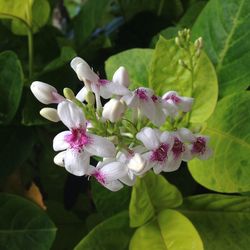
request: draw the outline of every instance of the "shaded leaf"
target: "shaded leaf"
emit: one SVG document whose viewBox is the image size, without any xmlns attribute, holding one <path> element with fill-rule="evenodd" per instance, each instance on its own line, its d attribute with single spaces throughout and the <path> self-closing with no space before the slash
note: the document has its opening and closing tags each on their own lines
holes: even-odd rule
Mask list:
<svg viewBox="0 0 250 250">
<path fill-rule="evenodd" d="M 223 98 L 218 104 L 214 113 L 208 121 L 207 126 L 202 133 L 211 136 L 211 141 L 210 145 L 214 152 L 212 156 L 209 160 L 203 161 L 196 159 L 193 160 L 188 163 L 190 172 L 196 181 L 207 188 L 221 192 L 244 192 L 250 190 L 249 175 L 250 177 L 250 159 L 249 161 L 250 145 L 249 127 L 250 115 L 249 108 L 250 96 L 250 92 L 243 92 Z"/>
<path fill-rule="evenodd" d="M 31 202 L 27 200 L 17 196 L 6 194 L 0 194 L 0 212 L 1 216 L 0 227 L 0 249 L 34 249 L 39 250 L 50 249 L 55 237 L 56 233 L 56 229 L 53 223 L 45 213 L 41 209 Z"/>
<path fill-rule="evenodd" d="M 15 53 L 11 51 L 5 51 L 0 54 L 0 90 L 1 94 L 0 103 L 0 124 L 7 124 L 13 119 L 18 108 L 22 93 L 23 85 L 23 74 L 20 62 L 17 57 Z"/>
<path fill-rule="evenodd" d="M 231 196 L 216 194 L 205 194 L 203 195 L 198 195 L 189 197 L 184 199 L 184 203 L 180 209 L 193 223 L 199 232 L 203 241 L 205 250 L 219 250 L 223 249 L 232 250 L 249 250 L 250 238 L 248 233 L 250 230 L 250 197 Z"/>
<path fill-rule="evenodd" d="M 113 249 L 118 250 L 124 250 L 128 249 L 128 245 L 134 229 L 129 228 L 129 220 L 127 212 L 122 212 L 106 220 L 95 227 L 74 249 L 77 250 L 109 250 Z"/>
<path fill-rule="evenodd" d="M 137 229 L 133 236 L 131 240 L 129 249 L 132 250 L 139 250 L 137 249 L 150 250 L 203 250 L 203 245 L 199 235 L 195 228 L 189 220 L 183 215 L 179 212 L 171 209 L 167 209 L 162 211 L 161 211 L 159 215 L 153 220 L 147 224 Z"/>
</svg>

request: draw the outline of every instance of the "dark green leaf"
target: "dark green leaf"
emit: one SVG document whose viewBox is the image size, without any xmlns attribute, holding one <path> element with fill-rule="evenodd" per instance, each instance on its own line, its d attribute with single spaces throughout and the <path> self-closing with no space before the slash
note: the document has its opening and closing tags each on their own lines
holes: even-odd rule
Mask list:
<svg viewBox="0 0 250 250">
<path fill-rule="evenodd" d="M 230 94 L 232 94 L 239 90 L 245 90 L 250 84 L 250 74 L 248 66 L 250 62 L 250 45 L 249 41 L 250 35 L 249 27 L 250 23 L 249 15 L 250 9 L 250 2 L 246 0 L 226 0 L 228 1 L 220 0 L 211 0 L 202 11 L 193 28 L 193 37 L 203 36 L 205 49 L 215 66 L 218 77 L 220 90 L 219 94 L 221 97 Z"/>
<path fill-rule="evenodd" d="M 183 205 L 180 209 L 193 223 L 199 232 L 203 241 L 205 250 L 219 250 L 223 249 L 232 250 L 249 250 L 250 236 L 248 232 L 250 231 L 250 197 L 231 196 L 216 194 L 205 194 L 186 198 Z"/>
<path fill-rule="evenodd" d="M 16 54 L 10 51 L 5 51 L 0 54 L 0 90 L 1 94 L 0 103 L 0 124 L 8 124 L 13 118 L 18 108 L 22 93 L 23 85 L 23 74 L 21 66 Z"/>
<path fill-rule="evenodd" d="M 250 114 L 249 110 L 250 94 L 248 91 L 234 95 L 228 96 L 219 101 L 219 102 L 214 113 L 208 121 L 207 126 L 202 133 L 211 136 L 211 147 L 214 152 L 212 156 L 209 160 L 203 161 L 196 159 L 193 160 L 188 163 L 190 172 L 196 181 L 207 188 L 221 192 L 242 192 L 250 190 L 250 184 L 249 180 L 250 172 L 250 162 L 249 158 L 250 150 L 250 132 L 249 128 Z"/>
<path fill-rule="evenodd" d="M 168 209 L 161 211 L 159 215 L 153 220 L 147 224 L 137 229 L 131 240 L 129 250 L 137 250 L 139 249 L 148 250 L 203 250 L 203 244 L 198 233 L 195 228 L 189 220 L 183 215 L 177 211 Z"/>
<path fill-rule="evenodd" d="M 136 184 L 133 186 L 130 204 L 129 208 L 130 222 L 130 226 L 135 227 L 141 226 L 151 219 L 152 217 L 160 211 L 167 208 L 174 208 L 179 206 L 182 202 L 182 196 L 178 189 L 174 186 L 169 183 L 163 176 L 159 175 L 150 172 L 143 178 L 137 178 Z"/>
<path fill-rule="evenodd" d="M 129 241 L 133 233 L 133 229 L 129 228 L 129 220 L 127 212 L 122 212 L 106 220 L 95 227 L 74 249 L 77 250 L 112 250 L 110 249 L 119 250 L 127 250 L 128 248 Z"/>
<path fill-rule="evenodd" d="M 0 212 L 1 216 L 0 225 L 0 248 L 4 250 L 17 250 L 32 249 L 41 250 L 50 249 L 55 237 L 56 233 L 56 229 L 54 224 L 44 212 L 37 206 L 33 203 L 27 200 L 17 196 L 5 194 L 0 194 Z"/>
</svg>

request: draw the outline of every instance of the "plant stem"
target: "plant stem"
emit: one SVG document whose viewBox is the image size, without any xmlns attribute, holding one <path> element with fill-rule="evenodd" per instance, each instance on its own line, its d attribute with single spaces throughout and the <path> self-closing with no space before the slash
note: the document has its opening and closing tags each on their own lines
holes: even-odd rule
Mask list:
<svg viewBox="0 0 250 250">
<path fill-rule="evenodd" d="M 158 11 L 157 12 L 157 16 L 160 16 L 161 15 L 164 3 L 164 0 L 161 0 L 159 4 Z"/>
<path fill-rule="evenodd" d="M 29 79 L 32 79 L 33 73 L 33 59 L 34 55 L 33 40 L 33 34 L 31 28 L 29 28 L 28 31 L 28 47 L 29 63 Z"/>
</svg>

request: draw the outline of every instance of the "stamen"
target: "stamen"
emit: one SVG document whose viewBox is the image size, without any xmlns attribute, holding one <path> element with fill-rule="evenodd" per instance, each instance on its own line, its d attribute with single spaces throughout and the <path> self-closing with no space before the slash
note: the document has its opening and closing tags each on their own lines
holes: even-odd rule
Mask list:
<svg viewBox="0 0 250 250">
<path fill-rule="evenodd" d="M 139 89 L 141 88 L 135 90 L 137 91 L 135 91 L 136 95 L 140 98 L 139 99 L 146 101 L 148 100 L 148 96 L 146 90 L 144 89 Z"/>
<path fill-rule="evenodd" d="M 158 149 L 154 150 L 150 158 L 151 162 L 152 161 L 164 162 L 167 158 L 167 154 L 169 149 L 169 145 L 164 143 L 162 143 Z"/>
<path fill-rule="evenodd" d="M 196 141 L 193 144 L 193 146 L 191 152 L 193 153 L 204 154 L 206 150 L 206 141 L 204 137 L 197 137 Z"/>
<path fill-rule="evenodd" d="M 174 144 L 171 150 L 172 150 L 175 159 L 178 159 L 182 152 L 186 151 L 185 150 L 184 144 L 176 137 L 174 139 Z"/>
</svg>

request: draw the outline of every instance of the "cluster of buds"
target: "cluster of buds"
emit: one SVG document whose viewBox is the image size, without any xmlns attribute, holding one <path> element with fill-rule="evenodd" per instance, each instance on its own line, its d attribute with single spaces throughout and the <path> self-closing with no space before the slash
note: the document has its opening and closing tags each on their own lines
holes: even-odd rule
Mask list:
<svg viewBox="0 0 250 250">
<path fill-rule="evenodd" d="M 56 108 L 47 107 L 42 109 L 40 114 L 47 119 L 54 122 L 60 121 L 69 129 L 56 135 L 53 141 L 53 149 L 59 152 L 54 159 L 55 164 L 63 167 L 72 174 L 78 176 L 84 175 L 93 177 L 104 186 L 112 191 L 118 191 L 125 185 L 133 186 L 137 176 L 141 176 L 151 169 L 157 174 L 163 171 L 170 172 L 178 169 L 182 161 L 188 161 L 195 157 L 202 159 L 208 158 L 212 151 L 207 147 L 209 137 L 192 133 L 188 128 L 179 127 L 177 121 L 192 109 L 193 98 L 180 96 L 176 91 L 170 91 L 161 96 L 157 96 L 152 89 L 141 87 L 134 90 L 129 89 L 130 84 L 129 75 L 124 67 L 119 67 L 114 74 L 112 80 L 101 79 L 82 58 L 76 57 L 71 62 L 71 66 L 80 80 L 84 82 L 84 87 L 75 95 L 72 90 L 68 88 L 64 89 L 64 95 L 60 95 L 54 87 L 42 82 L 32 82 L 31 91 L 39 101 L 45 104 L 57 104 Z M 90 165 L 90 157 L 96 157 L 100 160 L 96 166 Z M 169 122 L 170 131 L 163 131 L 159 128 Z M 103 107 L 101 97 L 108 100 Z"/>
</svg>

